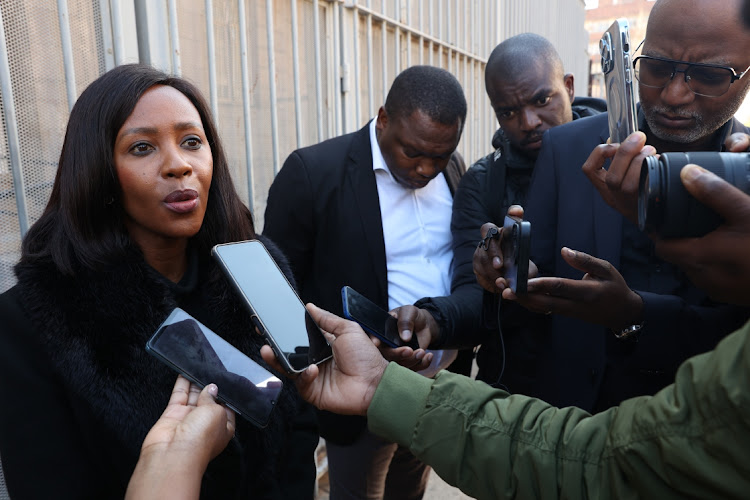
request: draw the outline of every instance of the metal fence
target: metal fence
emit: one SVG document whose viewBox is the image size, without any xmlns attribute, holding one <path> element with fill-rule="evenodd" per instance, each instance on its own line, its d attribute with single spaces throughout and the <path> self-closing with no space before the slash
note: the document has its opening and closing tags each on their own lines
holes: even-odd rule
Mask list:
<svg viewBox="0 0 750 500">
<path fill-rule="evenodd" d="M 119 64 L 140 61 L 183 76 L 197 84 L 209 100 L 223 138 L 238 190 L 256 214 L 256 225 L 261 228 L 268 187 L 287 155 L 296 148 L 359 128 L 377 112 L 395 75 L 414 63 L 445 67 L 463 84 L 469 106 L 467 122 L 459 150 L 469 163 L 487 153 L 496 124 L 484 92 L 483 77 L 485 58 L 502 38 L 530 30 L 548 37 L 558 48 L 568 71 L 575 74 L 581 94 L 588 76 L 583 0 L 93 0 L 1 0 L 0 5 L 0 200 L 0 292 L 14 284 L 12 265 L 17 261 L 22 235 L 40 215 L 49 196 L 69 110 L 84 87 L 103 72 Z"/>
</svg>

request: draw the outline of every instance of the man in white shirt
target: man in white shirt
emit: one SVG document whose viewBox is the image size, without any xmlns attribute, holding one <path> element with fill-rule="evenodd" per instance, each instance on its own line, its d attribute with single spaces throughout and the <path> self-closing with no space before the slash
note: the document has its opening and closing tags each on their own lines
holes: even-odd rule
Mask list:
<svg viewBox="0 0 750 500">
<path fill-rule="evenodd" d="M 290 261 L 302 299 L 342 315 L 341 288 L 347 284 L 383 308 L 392 309 L 423 297 L 446 295 L 450 290 L 450 266 L 452 255 L 450 224 L 453 192 L 465 167 L 456 150 L 465 121 L 466 101 L 459 82 L 447 71 L 429 66 L 413 66 L 397 76 L 377 117 L 358 131 L 292 152 L 271 186 L 266 209 L 264 234 L 277 243 Z M 321 435 L 326 439 L 332 500 L 384 498 L 420 499 L 424 492 L 428 470 L 407 451 L 368 433 L 363 417 L 341 417 L 323 411 L 319 415 Z M 433 355 L 417 351 L 415 370 L 426 368 Z"/>
</svg>

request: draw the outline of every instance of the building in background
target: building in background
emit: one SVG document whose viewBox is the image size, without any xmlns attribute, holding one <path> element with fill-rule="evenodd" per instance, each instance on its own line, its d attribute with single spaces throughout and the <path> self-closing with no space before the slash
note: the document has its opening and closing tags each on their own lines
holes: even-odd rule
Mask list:
<svg viewBox="0 0 750 500">
<path fill-rule="evenodd" d="M 589 34 L 588 52 L 590 60 L 590 66 L 589 95 L 596 97 L 605 98 L 605 90 L 603 76 L 601 68 L 601 57 L 599 51 L 599 41 L 605 31 L 609 28 L 613 21 L 619 18 L 624 18 L 628 19 L 630 39 L 634 51 L 645 37 L 648 17 L 655 0 L 585 0 L 586 12 L 585 27 Z"/>
<path fill-rule="evenodd" d="M 261 226 L 267 190 L 284 158 L 293 150 L 359 128 L 377 112 L 394 77 L 407 66 L 429 64 L 446 68 L 463 84 L 469 108 L 466 127 L 458 148 L 468 163 L 488 153 L 496 123 L 484 91 L 483 74 L 486 58 L 493 47 L 507 37 L 529 30 L 547 37 L 557 46 L 566 67 L 581 85 L 588 81 L 587 33 L 584 28 L 584 4 L 582 0 L 205 0 L 66 0 L 48 1 L 4 0 L 0 1 L 0 259 L 0 292 L 14 284 L 12 268 L 19 256 L 21 237 L 42 212 L 51 189 L 68 114 L 80 92 L 94 79 L 115 65 L 140 61 L 193 80 L 208 98 L 224 140 L 239 194 L 245 198 Z"/>
</svg>

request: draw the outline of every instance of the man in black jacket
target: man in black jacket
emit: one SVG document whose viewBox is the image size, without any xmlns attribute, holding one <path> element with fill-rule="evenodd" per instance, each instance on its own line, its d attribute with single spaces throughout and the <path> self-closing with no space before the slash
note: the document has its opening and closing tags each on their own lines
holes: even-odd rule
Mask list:
<svg viewBox="0 0 750 500">
<path fill-rule="evenodd" d="M 498 381 L 504 353 L 500 351 L 499 333 L 492 317 L 488 328 L 481 322 L 483 293 L 473 273 L 472 258 L 480 235 L 479 228 L 489 220 L 501 226 L 508 207 L 513 204 L 524 205 L 543 133 L 550 128 L 584 117 L 594 115 L 606 110 L 606 103 L 598 98 L 574 98 L 574 76 L 564 73 L 562 61 L 554 46 L 542 36 L 525 32 L 505 40 L 492 51 L 485 70 L 486 90 L 500 126 L 491 141 L 495 151 L 477 161 L 463 177 L 455 194 L 451 226 L 454 256 L 451 292 L 450 296 L 423 298 L 414 304 L 420 310 L 408 306 L 398 309 L 401 330 L 413 330 L 415 325 L 429 324 L 430 348 L 470 348 L 482 344 L 478 358 L 479 378 L 491 383 Z M 497 300 L 487 293 L 486 302 Z"/>
<path fill-rule="evenodd" d="M 397 76 L 377 117 L 360 130 L 291 152 L 270 188 L 265 215 L 264 233 L 277 243 L 289 259 L 297 281 L 301 298 L 342 316 L 341 288 L 347 284 L 386 310 L 411 303 L 426 294 L 446 294 L 450 288 L 451 236 L 446 220 L 450 217 L 453 193 L 464 170 L 463 161 L 456 151 L 466 117 L 466 101 L 459 82 L 445 70 L 427 66 L 412 66 Z M 366 498 L 421 499 L 427 479 L 426 468 L 406 451 L 367 432 L 365 418 L 319 413 L 321 435 L 326 439 L 332 500 Z"/>
</svg>

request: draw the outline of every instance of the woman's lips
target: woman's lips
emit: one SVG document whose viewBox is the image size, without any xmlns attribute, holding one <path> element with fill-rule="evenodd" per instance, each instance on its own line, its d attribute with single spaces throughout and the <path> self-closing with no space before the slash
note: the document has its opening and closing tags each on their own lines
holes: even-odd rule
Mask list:
<svg viewBox="0 0 750 500">
<path fill-rule="evenodd" d="M 186 213 L 195 209 L 198 205 L 199 199 L 197 191 L 190 189 L 174 191 L 164 199 L 164 202 L 169 209 L 178 213 Z"/>
</svg>

